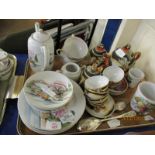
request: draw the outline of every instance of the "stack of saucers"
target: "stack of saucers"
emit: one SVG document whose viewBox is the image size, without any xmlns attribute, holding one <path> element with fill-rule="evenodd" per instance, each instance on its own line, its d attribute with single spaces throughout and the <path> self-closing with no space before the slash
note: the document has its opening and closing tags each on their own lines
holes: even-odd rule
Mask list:
<svg viewBox="0 0 155 155">
<path fill-rule="evenodd" d="M 1 49 L 0 50 L 0 79 L 1 81 L 6 80 L 11 76 L 13 66 L 13 62 L 12 59 L 9 58 L 8 53 L 4 51 Z"/>
<path fill-rule="evenodd" d="M 96 117 L 100 118 L 104 118 L 111 114 L 113 112 L 114 108 L 114 101 L 110 95 L 109 94 L 108 86 L 109 82 L 109 80 L 108 78 L 104 76 L 99 75 L 97 76 L 90 77 L 86 80 L 85 81 L 84 85 L 85 89 L 85 95 L 87 100 L 87 104 L 86 109 L 89 114 Z"/>
<path fill-rule="evenodd" d="M 66 131 L 75 125 L 82 115 L 85 109 L 85 98 L 81 89 L 75 82 L 71 81 L 65 76 L 63 74 L 51 71 L 43 71 L 45 72 L 40 72 L 33 75 L 26 81 L 24 86 L 19 96 L 18 104 L 18 108 L 19 114 L 23 122 L 27 127 L 36 132 L 40 134 L 57 134 Z"/>
</svg>

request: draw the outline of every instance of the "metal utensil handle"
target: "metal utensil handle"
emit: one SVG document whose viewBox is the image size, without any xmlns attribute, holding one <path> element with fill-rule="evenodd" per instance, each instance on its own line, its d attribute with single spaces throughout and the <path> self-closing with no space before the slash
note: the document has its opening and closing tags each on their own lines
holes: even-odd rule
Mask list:
<svg viewBox="0 0 155 155">
<path fill-rule="evenodd" d="M 105 119 L 99 120 L 102 122 L 109 121 L 109 120 L 121 118 L 126 116 L 132 111 L 128 111 L 130 112 L 127 112 L 123 114 L 113 117 Z M 131 116 L 129 117 L 134 117 L 132 116 Z"/>
</svg>

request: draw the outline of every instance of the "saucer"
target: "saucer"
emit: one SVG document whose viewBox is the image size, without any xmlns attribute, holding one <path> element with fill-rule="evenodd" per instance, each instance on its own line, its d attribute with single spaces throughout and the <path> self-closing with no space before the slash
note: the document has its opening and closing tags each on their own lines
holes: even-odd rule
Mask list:
<svg viewBox="0 0 155 155">
<path fill-rule="evenodd" d="M 36 132 L 40 134 L 57 134 L 62 133 L 68 130 L 74 126 L 76 124 L 83 114 L 85 110 L 86 102 L 82 89 L 73 81 L 72 82 L 74 89 L 74 93 L 75 91 L 73 98 L 66 106 L 62 107 L 63 110 L 65 108 L 69 113 L 67 114 L 68 116 L 70 112 L 72 112 L 74 116 L 71 121 L 71 122 L 64 125 L 63 125 L 61 129 L 54 130 L 46 129 L 41 126 L 41 119 L 38 112 L 34 112 L 34 111 L 31 107 L 27 102 L 23 92 L 20 93 L 18 101 L 18 108 L 19 114 L 23 122 L 27 127 Z M 61 111 L 63 111 L 60 109 L 59 115 L 61 115 Z M 54 112 L 52 109 L 51 113 L 55 113 L 55 109 Z M 64 122 L 64 117 L 63 120 Z"/>
<path fill-rule="evenodd" d="M 65 76 L 63 74 L 51 71 L 42 71 L 44 72 L 39 72 L 33 75 L 25 82 L 23 90 L 25 97 L 28 103 L 32 108 L 35 107 L 42 110 L 50 110 L 58 108 L 63 106 L 68 103 L 73 94 L 73 87 L 71 81 Z"/>
<path fill-rule="evenodd" d="M 105 108 L 101 109 L 99 112 L 95 110 L 94 111 L 94 107 L 87 104 L 86 107 L 86 111 L 91 115 L 98 118 L 105 118 L 109 116 L 114 112 L 115 108 L 115 102 L 113 98 L 109 95 L 109 99 L 105 102 L 107 103 L 104 103 Z"/>
<path fill-rule="evenodd" d="M 126 79 L 125 78 L 118 84 L 117 84 L 115 88 L 111 89 L 109 87 L 109 92 L 110 94 L 115 96 L 124 94 L 127 90 L 128 88 L 128 83 Z"/>
</svg>

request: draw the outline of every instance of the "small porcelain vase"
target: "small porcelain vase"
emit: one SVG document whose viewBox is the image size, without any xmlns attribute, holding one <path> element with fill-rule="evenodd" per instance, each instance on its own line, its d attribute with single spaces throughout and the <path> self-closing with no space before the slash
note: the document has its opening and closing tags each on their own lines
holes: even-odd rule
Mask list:
<svg viewBox="0 0 155 155">
<path fill-rule="evenodd" d="M 47 70 L 51 70 L 53 65 L 54 57 L 54 44 L 53 40 L 50 35 L 45 32 L 41 29 L 40 28 L 39 23 L 35 23 L 35 32 L 31 34 L 31 35 L 28 40 L 28 55 L 31 69 L 35 72 L 37 72 Z"/>
</svg>

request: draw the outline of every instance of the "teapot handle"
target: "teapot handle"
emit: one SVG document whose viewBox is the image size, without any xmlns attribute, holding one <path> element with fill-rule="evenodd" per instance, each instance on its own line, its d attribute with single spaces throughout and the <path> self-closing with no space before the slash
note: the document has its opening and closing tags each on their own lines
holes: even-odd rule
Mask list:
<svg viewBox="0 0 155 155">
<path fill-rule="evenodd" d="M 47 47 L 43 46 L 41 46 L 41 50 L 43 53 L 44 62 L 43 65 L 43 70 L 45 70 L 48 64 L 48 58 L 47 51 Z"/>
<path fill-rule="evenodd" d="M 64 51 L 61 49 L 57 49 L 56 52 L 57 55 L 62 55 L 60 54 Z"/>
</svg>

